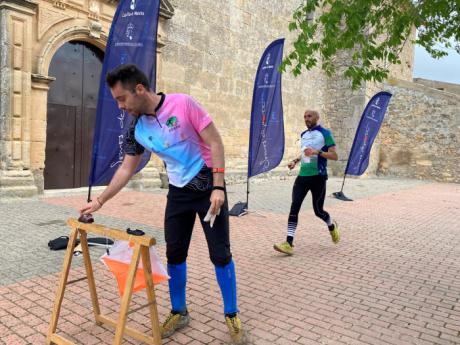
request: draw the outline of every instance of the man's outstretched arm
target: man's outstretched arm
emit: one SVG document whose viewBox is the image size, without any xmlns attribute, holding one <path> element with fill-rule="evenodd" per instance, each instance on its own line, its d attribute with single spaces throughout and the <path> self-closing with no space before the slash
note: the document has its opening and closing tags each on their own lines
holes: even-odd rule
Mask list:
<svg viewBox="0 0 460 345">
<path fill-rule="evenodd" d="M 128 155 L 126 154 L 121 165 L 117 170 L 109 184 L 103 192 L 102 194 L 95 198 L 90 202 L 80 209 L 80 214 L 86 214 L 94 212 L 101 208 L 103 204 L 117 194 L 128 182 L 135 173 L 136 169 L 140 163 L 142 155 Z"/>
</svg>

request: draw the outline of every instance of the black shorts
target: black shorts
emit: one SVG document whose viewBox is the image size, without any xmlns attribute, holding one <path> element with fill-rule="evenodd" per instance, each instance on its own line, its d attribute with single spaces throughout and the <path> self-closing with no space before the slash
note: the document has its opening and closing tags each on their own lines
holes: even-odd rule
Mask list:
<svg viewBox="0 0 460 345">
<path fill-rule="evenodd" d="M 226 266 L 231 260 L 232 256 L 230 248 L 229 231 L 229 220 L 227 196 L 224 203 L 221 208 L 220 215 L 216 217 L 213 227 L 211 228 L 209 222 L 202 222 L 210 206 L 210 198 L 212 191 L 212 173 L 210 168 L 205 167 L 200 172 L 190 183 L 181 188 L 169 185 L 169 191 L 167 197 L 167 203 L 165 213 L 165 237 L 167 249 L 166 251 L 167 259 L 169 264 L 180 264 L 186 261 L 187 256 L 196 216 L 198 214 L 206 237 L 211 261 L 217 266 Z"/>
</svg>

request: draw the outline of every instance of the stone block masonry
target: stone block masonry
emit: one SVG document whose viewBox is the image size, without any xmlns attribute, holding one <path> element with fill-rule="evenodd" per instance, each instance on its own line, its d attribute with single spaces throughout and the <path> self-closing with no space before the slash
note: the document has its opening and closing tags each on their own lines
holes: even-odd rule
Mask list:
<svg viewBox="0 0 460 345">
<path fill-rule="evenodd" d="M 460 117 L 459 113 L 460 105 L 460 96 L 457 94 L 439 90 L 419 84 L 391 79 L 387 89 L 394 95 L 389 107 L 380 135 L 381 142 L 378 172 L 379 174 L 422 179 L 429 179 L 447 182 L 460 182 Z"/>
</svg>

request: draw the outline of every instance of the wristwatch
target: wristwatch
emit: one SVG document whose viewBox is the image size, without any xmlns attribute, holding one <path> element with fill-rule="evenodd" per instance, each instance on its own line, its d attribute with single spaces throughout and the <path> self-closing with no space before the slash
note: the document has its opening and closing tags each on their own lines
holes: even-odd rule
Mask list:
<svg viewBox="0 0 460 345">
<path fill-rule="evenodd" d="M 325 151 L 319 150 L 318 151 L 318 156 L 321 156 L 324 152 Z"/>
</svg>

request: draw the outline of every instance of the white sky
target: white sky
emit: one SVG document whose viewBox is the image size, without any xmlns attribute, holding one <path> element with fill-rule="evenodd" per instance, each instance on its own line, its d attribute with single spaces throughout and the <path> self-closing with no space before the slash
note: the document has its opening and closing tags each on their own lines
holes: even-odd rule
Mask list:
<svg viewBox="0 0 460 345">
<path fill-rule="evenodd" d="M 424 48 L 417 45 L 415 48 L 415 60 L 413 74 L 413 78 L 421 78 L 460 84 L 460 54 L 456 53 L 453 49 L 450 51 L 449 55 L 441 59 L 434 59 L 428 54 Z"/>
</svg>

